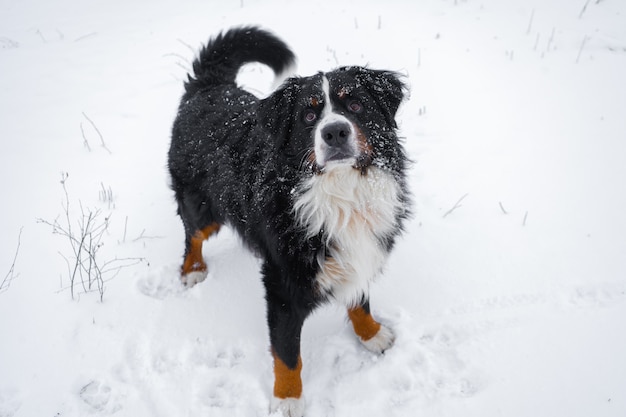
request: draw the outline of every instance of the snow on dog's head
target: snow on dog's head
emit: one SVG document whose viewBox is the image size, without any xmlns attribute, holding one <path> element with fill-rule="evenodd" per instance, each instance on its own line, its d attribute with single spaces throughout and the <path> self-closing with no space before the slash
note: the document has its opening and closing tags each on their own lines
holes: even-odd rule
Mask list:
<svg viewBox="0 0 626 417">
<path fill-rule="evenodd" d="M 278 149 L 291 156 L 300 169 L 322 174 L 326 167 L 332 164 L 347 164 L 365 173 L 370 165 L 374 165 L 390 170 L 401 170 L 404 159 L 395 131 L 395 114 L 404 96 L 404 86 L 397 75 L 391 72 L 373 70 L 361 67 L 343 67 L 336 70 L 307 77 L 295 77 L 289 79 L 269 97 L 261 101 L 259 108 L 260 122 L 278 143 Z"/>
</svg>

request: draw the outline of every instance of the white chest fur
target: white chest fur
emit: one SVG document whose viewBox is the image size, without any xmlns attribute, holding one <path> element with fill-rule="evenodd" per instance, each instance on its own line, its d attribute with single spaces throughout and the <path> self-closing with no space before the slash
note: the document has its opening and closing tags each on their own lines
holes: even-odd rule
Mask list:
<svg viewBox="0 0 626 417">
<path fill-rule="evenodd" d="M 361 300 L 362 296 L 368 294 L 370 282 L 380 273 L 387 256 L 387 250 L 380 240 L 395 229 L 397 215 L 402 209 L 400 201 L 398 184 L 390 174 L 376 167 L 370 167 L 366 175 L 346 164 L 329 165 L 323 175 L 317 175 L 311 178 L 298 190 L 294 203 L 297 218 L 301 225 L 306 228 L 311 237 L 322 231 L 329 248 L 328 253 L 319 255 L 318 260 L 320 268 L 317 278 L 318 287 L 322 293 L 330 294 L 339 301 L 348 305 L 353 305 Z"/>
</svg>

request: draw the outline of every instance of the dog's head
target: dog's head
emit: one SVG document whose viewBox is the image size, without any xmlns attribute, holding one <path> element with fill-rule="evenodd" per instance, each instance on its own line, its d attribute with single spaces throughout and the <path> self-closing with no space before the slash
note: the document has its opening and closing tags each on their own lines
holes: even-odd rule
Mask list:
<svg viewBox="0 0 626 417">
<path fill-rule="evenodd" d="M 317 74 L 310 77 L 289 79 L 269 97 L 261 101 L 258 112 L 259 122 L 270 134 L 275 141 L 278 150 L 303 169 L 322 174 L 329 164 L 349 164 L 365 173 L 371 164 L 392 170 L 398 169 L 403 152 L 395 132 L 396 127 L 395 114 L 404 97 L 405 87 L 397 75 L 391 72 L 373 70 L 361 67 L 343 67 L 331 72 Z"/>
</svg>

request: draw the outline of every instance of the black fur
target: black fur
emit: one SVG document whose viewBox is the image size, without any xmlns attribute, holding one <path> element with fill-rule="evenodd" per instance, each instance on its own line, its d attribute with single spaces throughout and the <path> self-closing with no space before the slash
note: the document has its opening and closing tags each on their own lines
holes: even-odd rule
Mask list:
<svg viewBox="0 0 626 417">
<path fill-rule="evenodd" d="M 226 224 L 235 229 L 247 245 L 263 259 L 262 274 L 266 292 L 271 343 L 275 353 L 288 367 L 295 367 L 298 359 L 300 333 L 304 320 L 315 307 L 327 300 L 329 294 L 320 293 L 316 286 L 319 253 L 325 253 L 327 242 L 323 231 L 312 237 L 296 222 L 293 210 L 294 193 L 305 180 L 316 174 L 316 165 L 307 159 L 313 145 L 312 128 L 303 121 L 303 110 L 310 106 L 311 97 L 321 97 L 322 72 L 310 77 L 289 79 L 269 97 L 261 100 L 236 86 L 235 79 L 240 66 L 246 62 L 257 61 L 268 65 L 277 73 L 294 63 L 294 55 L 283 42 L 266 32 L 255 28 L 232 29 L 211 40 L 193 64 L 194 75 L 190 77 L 173 127 L 169 166 L 179 214 L 184 224 L 187 244 L 195 232 L 213 223 Z M 358 115 L 348 115 L 362 130 L 373 150 L 371 158 L 362 168 L 365 174 L 370 164 L 391 172 L 402 190 L 402 199 L 408 205 L 408 195 L 405 182 L 406 155 L 396 135 L 395 113 L 404 96 L 404 85 L 394 73 L 358 67 L 344 67 L 325 74 L 332 88 L 344 86 L 364 103 L 364 110 Z M 409 210 L 397 215 L 397 228 L 380 240 L 387 250 L 391 249 Z M 364 296 L 362 305 L 369 309 L 368 300 Z"/>
</svg>

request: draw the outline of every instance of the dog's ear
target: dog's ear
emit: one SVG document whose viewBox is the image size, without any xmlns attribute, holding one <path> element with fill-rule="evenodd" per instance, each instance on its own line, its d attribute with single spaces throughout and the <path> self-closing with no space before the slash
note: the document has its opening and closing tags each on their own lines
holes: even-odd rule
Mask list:
<svg viewBox="0 0 626 417">
<path fill-rule="evenodd" d="M 390 71 L 374 70 L 366 68 L 361 68 L 356 77 L 358 81 L 367 88 L 381 110 L 390 126 L 397 129 L 397 124 L 395 120 L 395 116 L 398 109 L 405 96 L 407 88 L 401 79 L 399 74 Z"/>
<path fill-rule="evenodd" d="M 262 128 L 271 134 L 279 147 L 283 145 L 291 135 L 295 119 L 295 106 L 299 96 L 299 85 L 295 79 L 291 78 L 286 81 L 275 91 L 268 97 L 260 101 L 257 112 L 258 122 Z"/>
</svg>

